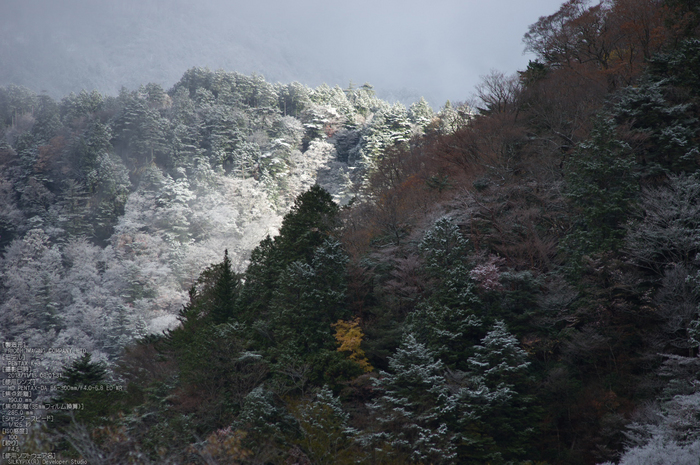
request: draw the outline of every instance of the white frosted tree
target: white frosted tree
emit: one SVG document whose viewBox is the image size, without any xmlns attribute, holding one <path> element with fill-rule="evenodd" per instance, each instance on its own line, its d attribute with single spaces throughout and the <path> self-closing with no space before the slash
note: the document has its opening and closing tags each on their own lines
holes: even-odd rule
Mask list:
<svg viewBox="0 0 700 465">
<path fill-rule="evenodd" d="M 627 435 L 630 445 L 620 458 L 619 465 L 635 465 L 639 464 L 660 465 L 670 464 L 679 465 L 696 465 L 700 456 L 700 391 L 689 395 L 679 395 L 646 413 L 646 422 L 633 422 L 628 427 Z M 611 461 L 602 465 L 612 465 Z"/>
<path fill-rule="evenodd" d="M 530 363 L 527 359 L 527 353 L 521 348 L 517 339 L 508 331 L 504 322 L 499 320 L 494 324 L 492 328 L 481 341 L 481 345 L 475 346 L 476 354 L 468 359 L 468 363 L 475 376 L 480 377 L 489 388 L 499 393 L 499 397 L 504 398 L 511 397 L 514 393 L 514 387 L 526 371 Z"/>
<path fill-rule="evenodd" d="M 676 465 L 697 465 L 700 454 L 700 440 L 684 446 L 674 442 L 667 442 L 655 439 L 645 445 L 631 448 L 624 453 L 616 465 L 667 465 L 671 464 Z M 600 465 L 615 465 L 612 461 Z"/>
<path fill-rule="evenodd" d="M 0 322 L 5 340 L 21 337 L 26 330 L 34 328 L 46 331 L 59 329 L 58 311 L 62 305 L 63 290 L 60 285 L 62 274 L 61 254 L 58 246 L 50 244 L 49 237 L 40 229 L 32 229 L 22 239 L 15 239 L 7 248 L 3 257 L 0 261 L 0 274 L 2 285 L 0 289 Z"/>
<path fill-rule="evenodd" d="M 459 266 L 464 265 L 465 254 L 468 252 L 468 241 L 461 233 L 458 226 L 450 216 L 443 216 L 436 221 L 431 228 L 427 230 L 419 245 L 425 261 L 425 267 L 427 272 L 434 276 L 440 276 L 445 271 Z"/>
<path fill-rule="evenodd" d="M 689 342 L 690 325 L 698 318 L 698 285 L 700 281 L 696 258 L 700 252 L 700 181 L 697 175 L 671 174 L 664 185 L 654 188 L 648 188 L 643 191 L 641 201 L 636 210 L 635 219 L 629 222 L 626 228 L 626 251 L 637 266 L 653 272 L 660 285 L 654 299 L 661 322 L 657 327 L 661 331 L 654 342 L 658 350 L 687 349 L 692 356 L 697 345 Z"/>
<path fill-rule="evenodd" d="M 529 409 L 529 398 L 522 393 L 528 367 L 527 354 L 520 346 L 516 338 L 508 331 L 504 322 L 498 320 L 482 340 L 480 345 L 474 347 L 475 354 L 467 359 L 468 371 L 454 373 L 453 389 L 455 393 L 451 400 L 450 409 L 457 419 L 458 428 L 460 432 L 460 458 L 492 463 L 503 463 L 516 459 L 522 459 L 529 442 L 535 433 L 532 426 L 534 422 Z"/>
<path fill-rule="evenodd" d="M 386 441 L 394 449 L 408 456 L 412 462 L 455 463 L 456 455 L 455 441 L 456 437 L 448 428 L 443 411 L 453 403 L 445 376 L 445 366 L 426 346 L 417 341 L 415 337 L 409 333 L 405 337 L 396 352 L 389 360 L 389 372 L 380 372 L 380 377 L 375 379 L 375 384 L 381 395 L 369 406 L 382 430 L 362 439 L 367 443 Z"/>
<path fill-rule="evenodd" d="M 397 103 L 375 113 L 368 125 L 362 130 L 362 155 L 360 161 L 364 169 L 369 173 L 373 172 L 379 159 L 385 150 L 395 145 L 400 144 L 407 143 L 410 139 L 412 132 L 407 110 L 402 104 Z"/>
<path fill-rule="evenodd" d="M 470 277 L 466 259 L 469 244 L 452 218 L 445 216 L 438 219 L 428 230 L 419 244 L 419 248 L 423 261 L 423 271 L 428 278 L 433 280 L 432 293 L 425 298 L 407 318 L 407 326 L 421 342 L 426 343 L 450 368 L 466 370 L 464 363 L 481 331 L 482 321 L 477 312 L 481 305 L 475 293 L 475 286 Z"/>
<path fill-rule="evenodd" d="M 644 189 L 640 204 L 637 210 L 636 220 L 630 222 L 627 228 L 626 249 L 638 265 L 660 273 L 671 263 L 691 265 L 700 251 L 700 181 L 696 175 L 670 175 L 665 186 Z"/>
<path fill-rule="evenodd" d="M 13 238 L 24 233 L 26 226 L 26 219 L 23 212 L 18 207 L 14 190 L 14 184 L 11 179 L 0 173 L 0 252 L 11 242 Z M 0 144 L 0 150 L 5 149 Z"/>
<path fill-rule="evenodd" d="M 131 284 L 111 248 L 104 249 L 94 245 L 83 239 L 75 239 L 65 246 L 63 252 L 64 270 L 61 284 L 69 296 L 61 313 L 63 330 L 58 334 L 57 343 L 70 344 L 106 357 L 113 357 L 119 354 L 122 347 L 130 342 L 134 337 L 142 335 L 143 321 L 149 314 L 139 314 L 133 304 L 128 302 Z M 87 335 L 92 342 L 86 348 L 85 344 L 83 335 Z"/>
<path fill-rule="evenodd" d="M 421 99 L 410 106 L 408 112 L 409 121 L 411 122 L 414 127 L 414 133 L 421 134 L 425 129 L 433 120 L 435 117 L 435 113 L 432 108 L 422 96 Z"/>
<path fill-rule="evenodd" d="M 284 86 L 280 85 L 277 91 L 279 98 L 279 103 L 280 109 L 285 117 L 289 115 L 296 118 L 307 106 L 311 104 L 310 94 L 312 91 L 304 85 L 297 82 L 293 82 Z"/>
<path fill-rule="evenodd" d="M 474 115 L 474 111 L 466 105 L 462 105 L 456 107 L 448 100 L 437 115 L 439 119 L 439 130 L 445 134 L 451 134 L 465 126 Z"/>
</svg>

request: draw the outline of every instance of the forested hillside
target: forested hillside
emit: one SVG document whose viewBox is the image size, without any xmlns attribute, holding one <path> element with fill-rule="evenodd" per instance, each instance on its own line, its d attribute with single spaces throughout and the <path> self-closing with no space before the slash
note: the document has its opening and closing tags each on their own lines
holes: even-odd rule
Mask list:
<svg viewBox="0 0 700 465">
<path fill-rule="evenodd" d="M 376 99 L 370 86 L 344 90 L 322 86 L 314 90 L 298 84 L 272 85 L 257 77 L 192 68 L 168 93 L 153 83 L 134 91 L 123 91 L 115 98 L 84 92 L 57 101 L 18 87 L 0 88 L 0 119 L 2 123 L 0 227 L 1 274 L 0 323 L 4 340 L 20 340 L 37 347 L 71 347 L 89 350 L 96 361 L 113 361 L 133 338 L 159 332 L 176 324 L 176 315 L 187 300 L 187 292 L 205 266 L 220 260 L 225 248 L 236 270 L 243 271 L 252 249 L 268 234 L 276 234 L 283 216 L 298 194 L 319 183 L 335 194 L 335 200 L 345 204 L 363 182 L 362 175 L 384 147 L 419 133 L 432 117 L 432 110 L 422 101 L 410 109 Z"/>
<path fill-rule="evenodd" d="M 0 170 L 1 324 L 3 341 L 22 341 L 31 347 L 80 346 L 89 354 L 46 361 L 65 363 L 58 389 L 44 393 L 56 403 L 79 403 L 82 408 L 35 426 L 22 447 L 95 463 L 289 464 L 354 463 L 507 464 L 696 463 L 700 454 L 700 34 L 700 11 L 694 1 L 614 0 L 598 4 L 572 0 L 531 26 L 523 42 L 539 58 L 513 77 L 496 72 L 484 77 L 470 106 L 448 104 L 436 115 L 423 100 L 408 109 L 377 100 L 370 85 L 348 89 L 267 83 L 260 77 L 192 68 L 170 91 L 151 84 L 111 99 L 92 92 L 69 96 L 58 102 L 16 87 L 0 89 Z M 81 390 L 80 386 L 123 385 L 123 391 Z"/>
</svg>

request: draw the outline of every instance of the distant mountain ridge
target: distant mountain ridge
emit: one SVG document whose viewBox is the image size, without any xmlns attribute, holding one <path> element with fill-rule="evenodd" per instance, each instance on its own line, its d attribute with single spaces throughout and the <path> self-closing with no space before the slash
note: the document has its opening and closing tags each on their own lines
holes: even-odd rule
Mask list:
<svg viewBox="0 0 700 465">
<path fill-rule="evenodd" d="M 299 81 L 313 86 L 324 82 L 343 82 L 343 74 L 328 63 L 320 62 L 294 37 L 290 37 L 274 26 L 274 20 L 260 27 L 247 20 L 246 5 L 216 5 L 212 2 L 162 2 L 158 1 L 94 2 L 78 0 L 57 3 L 36 0 L 24 1 L 9 0 L 0 5 L 0 85 L 12 84 L 25 86 L 38 93 L 45 92 L 57 100 L 72 92 L 95 90 L 115 97 L 123 86 L 132 91 L 145 82 L 157 83 L 166 88 L 172 86 L 186 70 L 194 66 L 238 72 L 263 74 L 269 82 L 285 82 Z M 415 91 L 396 89 L 383 92 L 384 98 L 409 104 L 420 97 Z"/>
</svg>

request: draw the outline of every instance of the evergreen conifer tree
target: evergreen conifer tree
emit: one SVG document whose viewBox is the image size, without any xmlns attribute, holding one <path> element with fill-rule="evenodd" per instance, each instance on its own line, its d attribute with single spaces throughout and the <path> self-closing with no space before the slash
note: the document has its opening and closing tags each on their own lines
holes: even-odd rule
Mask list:
<svg viewBox="0 0 700 465">
<path fill-rule="evenodd" d="M 212 290 L 212 300 L 209 314 L 213 324 L 220 324 L 230 320 L 235 317 L 236 300 L 240 284 L 240 278 L 232 271 L 230 259 L 226 248 L 224 255 L 223 263 L 219 264 L 216 271 L 218 272 Z"/>
<path fill-rule="evenodd" d="M 637 194 L 639 187 L 634 171 L 635 160 L 630 146 L 617 138 L 614 121 L 600 116 L 596 121 L 589 140 L 580 144 L 575 153 L 570 157 L 566 167 L 566 195 L 579 213 L 579 224 L 575 231 L 566 240 L 566 245 L 576 258 L 586 254 L 607 250 L 618 250 L 625 235 L 624 225 L 628 217 L 630 204 Z"/>
<path fill-rule="evenodd" d="M 519 345 L 518 341 L 507 329 L 504 321 L 497 321 L 492 328 L 475 348 L 475 354 L 468 359 L 469 369 L 459 382 L 461 386 L 454 398 L 455 402 L 452 406 L 458 420 L 460 435 L 459 457 L 491 463 L 507 463 L 512 460 L 524 458 L 529 447 L 529 442 L 533 436 L 535 419 L 528 397 L 522 392 L 525 386 L 527 369 L 530 363 L 527 359 L 527 354 Z"/>
<path fill-rule="evenodd" d="M 375 383 L 381 394 L 370 406 L 382 431 L 362 440 L 370 443 L 385 440 L 395 450 L 404 454 L 416 463 L 456 463 L 455 433 L 448 428 L 447 422 L 449 415 L 445 415 L 452 401 L 445 376 L 445 366 L 428 348 L 409 333 L 404 338 L 401 345 L 389 360 L 389 372 L 381 372 Z"/>
<path fill-rule="evenodd" d="M 477 342 L 482 322 L 476 311 L 480 305 L 465 259 L 469 244 L 450 217 L 442 217 L 425 234 L 419 246 L 423 257 L 425 274 L 434 281 L 433 291 L 407 318 L 407 328 L 422 342 L 426 344 L 452 369 L 465 369 L 464 362 L 471 353 L 471 347 Z"/>
<path fill-rule="evenodd" d="M 92 362 L 90 353 L 85 353 L 83 356 L 75 360 L 71 365 L 64 368 L 59 379 L 63 383 L 67 386 L 76 387 L 81 385 L 90 386 L 97 384 L 103 381 L 106 375 L 106 370 L 104 364 Z"/>
<path fill-rule="evenodd" d="M 239 313 L 247 323 L 266 318 L 269 306 L 281 275 L 287 270 L 291 264 L 298 261 L 303 267 L 295 266 L 296 271 L 300 271 L 305 267 L 310 267 L 317 247 L 321 246 L 336 227 L 336 218 L 340 208 L 333 201 L 331 195 L 318 185 L 314 185 L 310 190 L 297 197 L 294 205 L 284 218 L 279 235 L 274 238 L 265 238 L 252 252 L 249 266 L 245 274 L 245 284 L 242 288 Z"/>
</svg>

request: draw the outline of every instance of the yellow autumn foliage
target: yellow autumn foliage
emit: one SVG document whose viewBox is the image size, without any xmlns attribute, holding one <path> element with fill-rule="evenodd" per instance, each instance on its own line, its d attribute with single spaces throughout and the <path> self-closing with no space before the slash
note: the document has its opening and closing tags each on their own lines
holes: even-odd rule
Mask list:
<svg viewBox="0 0 700 465">
<path fill-rule="evenodd" d="M 336 329 L 335 337 L 339 346 L 337 350 L 340 352 L 349 352 L 349 358 L 360 365 L 365 372 L 371 372 L 373 369 L 360 346 L 363 340 L 364 334 L 360 326 L 360 319 L 356 318 L 348 321 L 340 320 L 331 326 Z"/>
</svg>

